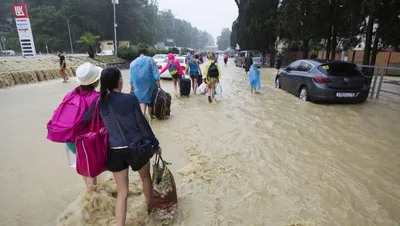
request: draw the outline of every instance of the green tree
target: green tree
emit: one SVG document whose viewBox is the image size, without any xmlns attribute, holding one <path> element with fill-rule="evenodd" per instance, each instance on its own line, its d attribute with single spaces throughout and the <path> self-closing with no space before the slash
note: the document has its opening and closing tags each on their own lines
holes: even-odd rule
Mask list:
<svg viewBox="0 0 400 226">
<path fill-rule="evenodd" d="M 224 28 L 225 29 L 222 29 L 221 34 L 217 39 L 217 43 L 219 51 L 220 50 L 224 50 L 229 47 L 231 46 L 230 41 L 231 32 L 229 28 Z"/>
<path fill-rule="evenodd" d="M 85 32 L 77 42 L 84 45 L 88 47 L 88 53 L 90 58 L 94 58 L 94 54 L 95 52 L 94 47 L 97 41 L 97 40 L 101 37 L 97 35 L 93 35 L 93 34 L 89 32 Z"/>
<path fill-rule="evenodd" d="M 236 35 L 231 38 L 239 44 L 242 49 L 255 49 L 257 50 L 274 52 L 276 39 L 277 39 L 278 21 L 277 14 L 278 16 L 278 6 L 279 0 L 255 0 L 243 1 L 235 0 L 239 10 L 239 15 L 232 27 L 232 33 Z"/>
<path fill-rule="evenodd" d="M 383 49 L 388 47 L 392 47 L 396 49 L 400 49 L 400 33 L 399 29 L 393 29 L 394 27 L 398 27 L 400 24 L 400 2 L 395 0 L 383 0 L 378 2 L 371 0 L 362 0 L 362 12 L 366 19 L 363 21 L 367 21 L 363 25 L 363 32 L 365 36 L 365 45 L 363 63 L 365 65 L 375 65 L 376 57 L 379 52 Z M 365 68 L 364 72 L 366 73 L 369 71 Z M 372 74 L 372 70 L 368 72 Z"/>
</svg>

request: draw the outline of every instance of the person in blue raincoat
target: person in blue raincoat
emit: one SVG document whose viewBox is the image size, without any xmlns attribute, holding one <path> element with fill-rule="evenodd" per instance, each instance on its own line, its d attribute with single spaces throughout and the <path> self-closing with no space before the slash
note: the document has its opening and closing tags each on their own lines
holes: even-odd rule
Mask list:
<svg viewBox="0 0 400 226">
<path fill-rule="evenodd" d="M 257 66 L 257 64 L 253 63 L 250 68 L 250 69 L 248 73 L 249 82 L 251 90 L 251 93 L 255 92 L 255 93 L 259 94 L 261 89 L 260 76 L 260 71 Z"/>
<path fill-rule="evenodd" d="M 153 118 L 152 111 L 152 96 L 153 92 L 160 88 L 160 74 L 157 66 L 154 60 L 150 57 L 145 56 L 146 52 L 145 48 L 139 51 L 140 56 L 133 61 L 130 65 L 130 74 L 131 92 L 136 96 L 139 101 L 141 110 L 144 115 L 145 115 L 147 107 L 150 118 Z"/>
</svg>

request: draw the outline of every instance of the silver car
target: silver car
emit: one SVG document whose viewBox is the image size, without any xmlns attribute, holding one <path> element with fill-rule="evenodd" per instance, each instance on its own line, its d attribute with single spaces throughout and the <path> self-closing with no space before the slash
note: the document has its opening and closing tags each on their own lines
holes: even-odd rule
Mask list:
<svg viewBox="0 0 400 226">
<path fill-rule="evenodd" d="M 257 67 L 260 67 L 262 63 L 262 56 L 260 52 L 259 51 L 249 50 L 247 51 L 243 51 L 239 52 L 237 56 L 236 57 L 234 63 L 235 61 L 236 66 L 245 68 L 245 60 L 250 53 L 252 53 L 253 57 L 253 63 L 257 64 Z"/>
</svg>

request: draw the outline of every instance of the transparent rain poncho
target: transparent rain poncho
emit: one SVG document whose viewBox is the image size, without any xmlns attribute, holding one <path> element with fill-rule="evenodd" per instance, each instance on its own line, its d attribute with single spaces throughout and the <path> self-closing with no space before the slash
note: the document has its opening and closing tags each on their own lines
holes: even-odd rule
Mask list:
<svg viewBox="0 0 400 226">
<path fill-rule="evenodd" d="M 257 67 L 257 65 L 253 63 L 249 70 L 248 75 L 250 86 L 251 88 L 255 88 L 257 90 L 261 90 L 260 75 L 260 71 Z"/>
<path fill-rule="evenodd" d="M 130 77 L 131 83 L 134 88 L 134 94 L 138 99 L 140 103 L 150 104 L 151 102 L 153 92 L 156 91 L 157 87 L 156 81 L 160 79 L 160 74 L 158 69 L 154 60 L 149 57 L 144 56 L 140 56 L 131 63 L 130 68 Z"/>
</svg>

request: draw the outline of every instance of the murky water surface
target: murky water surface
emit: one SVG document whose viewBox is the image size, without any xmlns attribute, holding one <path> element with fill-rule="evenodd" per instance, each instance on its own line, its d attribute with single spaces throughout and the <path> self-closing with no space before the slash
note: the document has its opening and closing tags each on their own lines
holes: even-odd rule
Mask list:
<svg viewBox="0 0 400 226">
<path fill-rule="evenodd" d="M 172 169 L 178 181 L 179 209 L 176 225 L 284 225 L 296 222 L 314 225 L 400 225 L 400 107 L 384 97 L 382 101 L 370 101 L 361 105 L 321 105 L 300 102 L 295 96 L 274 88 L 275 69 L 262 69 L 261 75 L 263 90 L 261 95 L 251 94 L 248 88 L 247 77 L 243 69 L 234 67 L 233 63 L 223 67 L 223 100 L 215 104 L 207 104 L 205 96 L 200 95 L 173 101 L 171 119 L 150 123 L 162 144 L 167 160 L 173 163 Z M 60 221 L 61 225 L 77 225 L 82 217 L 93 217 L 87 224 L 104 225 L 113 223 L 114 198 L 106 195 L 95 195 L 87 198 L 79 198 L 66 209 Z M 129 203 L 128 225 L 157 224 L 145 218 L 143 201 L 138 175 L 131 173 L 132 191 Z M 111 181 L 100 186 L 103 194 L 113 194 L 115 187 Z M 1 207 L 17 198 L 8 188 L 9 196 L 2 195 Z M 53 203 L 49 201 L 39 209 L 44 212 L 53 208 Z M 172 91 L 171 81 L 162 81 L 166 91 Z M 76 193 L 69 193 L 68 200 L 73 200 L 77 197 Z M 19 213 L 26 218 L 33 218 L 33 214 Z M 86 216 L 82 216 L 82 208 L 87 211 Z M 2 99 L 0 104 L 5 105 L 6 101 Z M 59 197 L 53 196 L 56 204 Z M 13 205 L 14 210 L 22 207 Z M 57 209 L 61 215 L 63 209 Z"/>
</svg>

